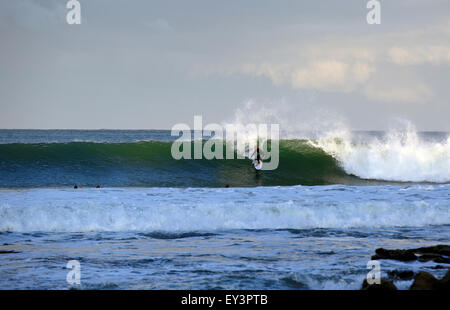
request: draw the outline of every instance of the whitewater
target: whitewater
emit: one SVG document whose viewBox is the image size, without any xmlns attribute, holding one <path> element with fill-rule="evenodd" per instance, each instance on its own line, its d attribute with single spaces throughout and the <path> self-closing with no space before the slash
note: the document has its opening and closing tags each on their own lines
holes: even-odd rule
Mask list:
<svg viewBox="0 0 450 310">
<path fill-rule="evenodd" d="M 318 188 L 307 186 L 296 186 L 290 187 L 205 189 L 191 188 L 182 189 L 164 188 L 138 189 L 106 188 L 102 189 L 38 189 L 0 192 L 0 231 L 21 232 L 46 231 L 54 232 L 131 231 L 149 232 L 154 231 L 177 232 L 204 230 L 208 231 L 242 229 L 286 229 L 411 227 L 450 224 L 450 204 L 449 195 L 450 185 L 361 187 L 332 185 Z"/>
<path fill-rule="evenodd" d="M 383 138 L 373 137 L 367 141 L 353 142 L 347 137 L 342 138 L 333 136 L 324 137 L 309 143 L 320 148 L 337 159 L 344 170 L 348 173 L 366 179 L 372 179 L 407 182 L 427 182 L 444 183 L 450 181 L 450 136 L 442 135 L 440 140 L 433 139 L 440 135 L 430 133 L 420 136 L 418 132 L 411 130 L 404 132 L 388 132 Z"/>
</svg>

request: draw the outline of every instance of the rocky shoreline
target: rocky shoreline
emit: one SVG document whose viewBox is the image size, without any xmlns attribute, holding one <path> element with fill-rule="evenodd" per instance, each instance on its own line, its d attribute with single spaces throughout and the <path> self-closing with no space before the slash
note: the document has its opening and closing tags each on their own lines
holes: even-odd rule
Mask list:
<svg viewBox="0 0 450 310">
<path fill-rule="evenodd" d="M 409 270 L 393 270 L 388 272 L 388 278 L 381 278 L 381 284 L 368 284 L 367 279 L 365 279 L 362 285 L 362 290 L 380 290 L 393 291 L 398 289 L 393 282 L 396 280 L 413 280 L 412 285 L 408 288 L 411 290 L 450 290 L 450 261 L 450 245 L 435 245 L 437 246 L 424 247 L 412 249 L 396 249 L 392 250 L 381 248 L 376 249 L 375 254 L 370 258 L 373 260 L 382 260 L 386 259 L 404 262 L 429 262 L 431 261 L 440 264 L 431 268 L 435 269 L 448 269 L 447 273 L 440 279 L 428 272 L 422 271 L 416 272 Z M 444 264 L 448 266 L 440 265 Z"/>
</svg>

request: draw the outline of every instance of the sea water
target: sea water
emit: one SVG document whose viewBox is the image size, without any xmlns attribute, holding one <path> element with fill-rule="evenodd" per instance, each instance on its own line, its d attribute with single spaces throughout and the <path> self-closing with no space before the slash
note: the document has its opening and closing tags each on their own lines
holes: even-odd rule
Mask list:
<svg viewBox="0 0 450 310">
<path fill-rule="evenodd" d="M 0 289 L 67 289 L 75 286 L 66 282 L 68 260 L 78 260 L 81 267 L 81 283 L 78 287 L 84 289 L 359 289 L 368 272 L 367 265 L 376 248 L 408 248 L 450 243 L 450 170 L 447 133 L 409 133 L 400 137 L 379 133 L 359 133 L 351 137 L 332 137 L 285 139 L 280 142 L 280 167 L 274 171 L 255 172 L 247 160 L 222 161 L 218 160 L 176 161 L 170 158 L 170 131 L 35 131 L 1 130 L 0 139 Z M 436 263 L 410 263 L 380 260 L 382 277 L 392 270 L 426 270 L 441 278 L 447 269 L 435 269 Z M 394 283 L 405 290 L 412 283 L 408 280 Z"/>
</svg>

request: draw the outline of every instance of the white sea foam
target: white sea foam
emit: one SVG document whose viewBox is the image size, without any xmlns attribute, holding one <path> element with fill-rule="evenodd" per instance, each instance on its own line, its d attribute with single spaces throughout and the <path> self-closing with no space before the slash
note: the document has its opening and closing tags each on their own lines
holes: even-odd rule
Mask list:
<svg viewBox="0 0 450 310">
<path fill-rule="evenodd" d="M 417 182 L 434 182 L 441 183 L 450 182 L 450 136 L 444 141 L 428 141 L 423 138 L 410 126 L 406 131 L 394 131 L 390 132 L 382 138 L 373 138 L 366 141 L 355 142 L 350 133 L 341 131 L 337 134 L 328 134 L 311 143 L 335 157 L 346 172 L 362 178 L 392 181 Z"/>
<path fill-rule="evenodd" d="M 370 227 L 445 225 L 450 224 L 450 203 L 448 199 L 449 185 L 434 186 L 431 196 L 430 190 L 424 191 L 419 187 L 413 187 L 408 191 L 400 191 L 401 187 L 353 187 L 343 186 L 246 188 L 210 189 L 203 188 L 195 189 L 163 188 L 141 189 L 83 189 L 79 190 L 57 189 L 41 189 L 0 193 L 0 231 L 15 231 L 19 232 L 40 231 L 84 232 L 89 231 L 185 231 L 247 229 L 285 229 Z"/>
</svg>

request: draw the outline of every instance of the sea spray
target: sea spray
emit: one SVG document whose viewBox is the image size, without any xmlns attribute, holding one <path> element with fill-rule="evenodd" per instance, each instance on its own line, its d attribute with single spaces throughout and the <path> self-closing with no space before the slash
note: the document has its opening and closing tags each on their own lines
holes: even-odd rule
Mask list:
<svg viewBox="0 0 450 310">
<path fill-rule="evenodd" d="M 317 146 L 335 158 L 346 172 L 364 179 L 372 179 L 389 181 L 412 182 L 432 182 L 441 183 L 450 182 L 450 136 L 440 141 L 430 141 L 421 136 L 414 130 L 409 128 L 405 131 L 391 131 L 380 137 L 372 137 L 364 141 L 355 142 L 349 133 L 337 136 L 327 135 L 315 141 L 311 141 L 311 145 Z"/>
</svg>

